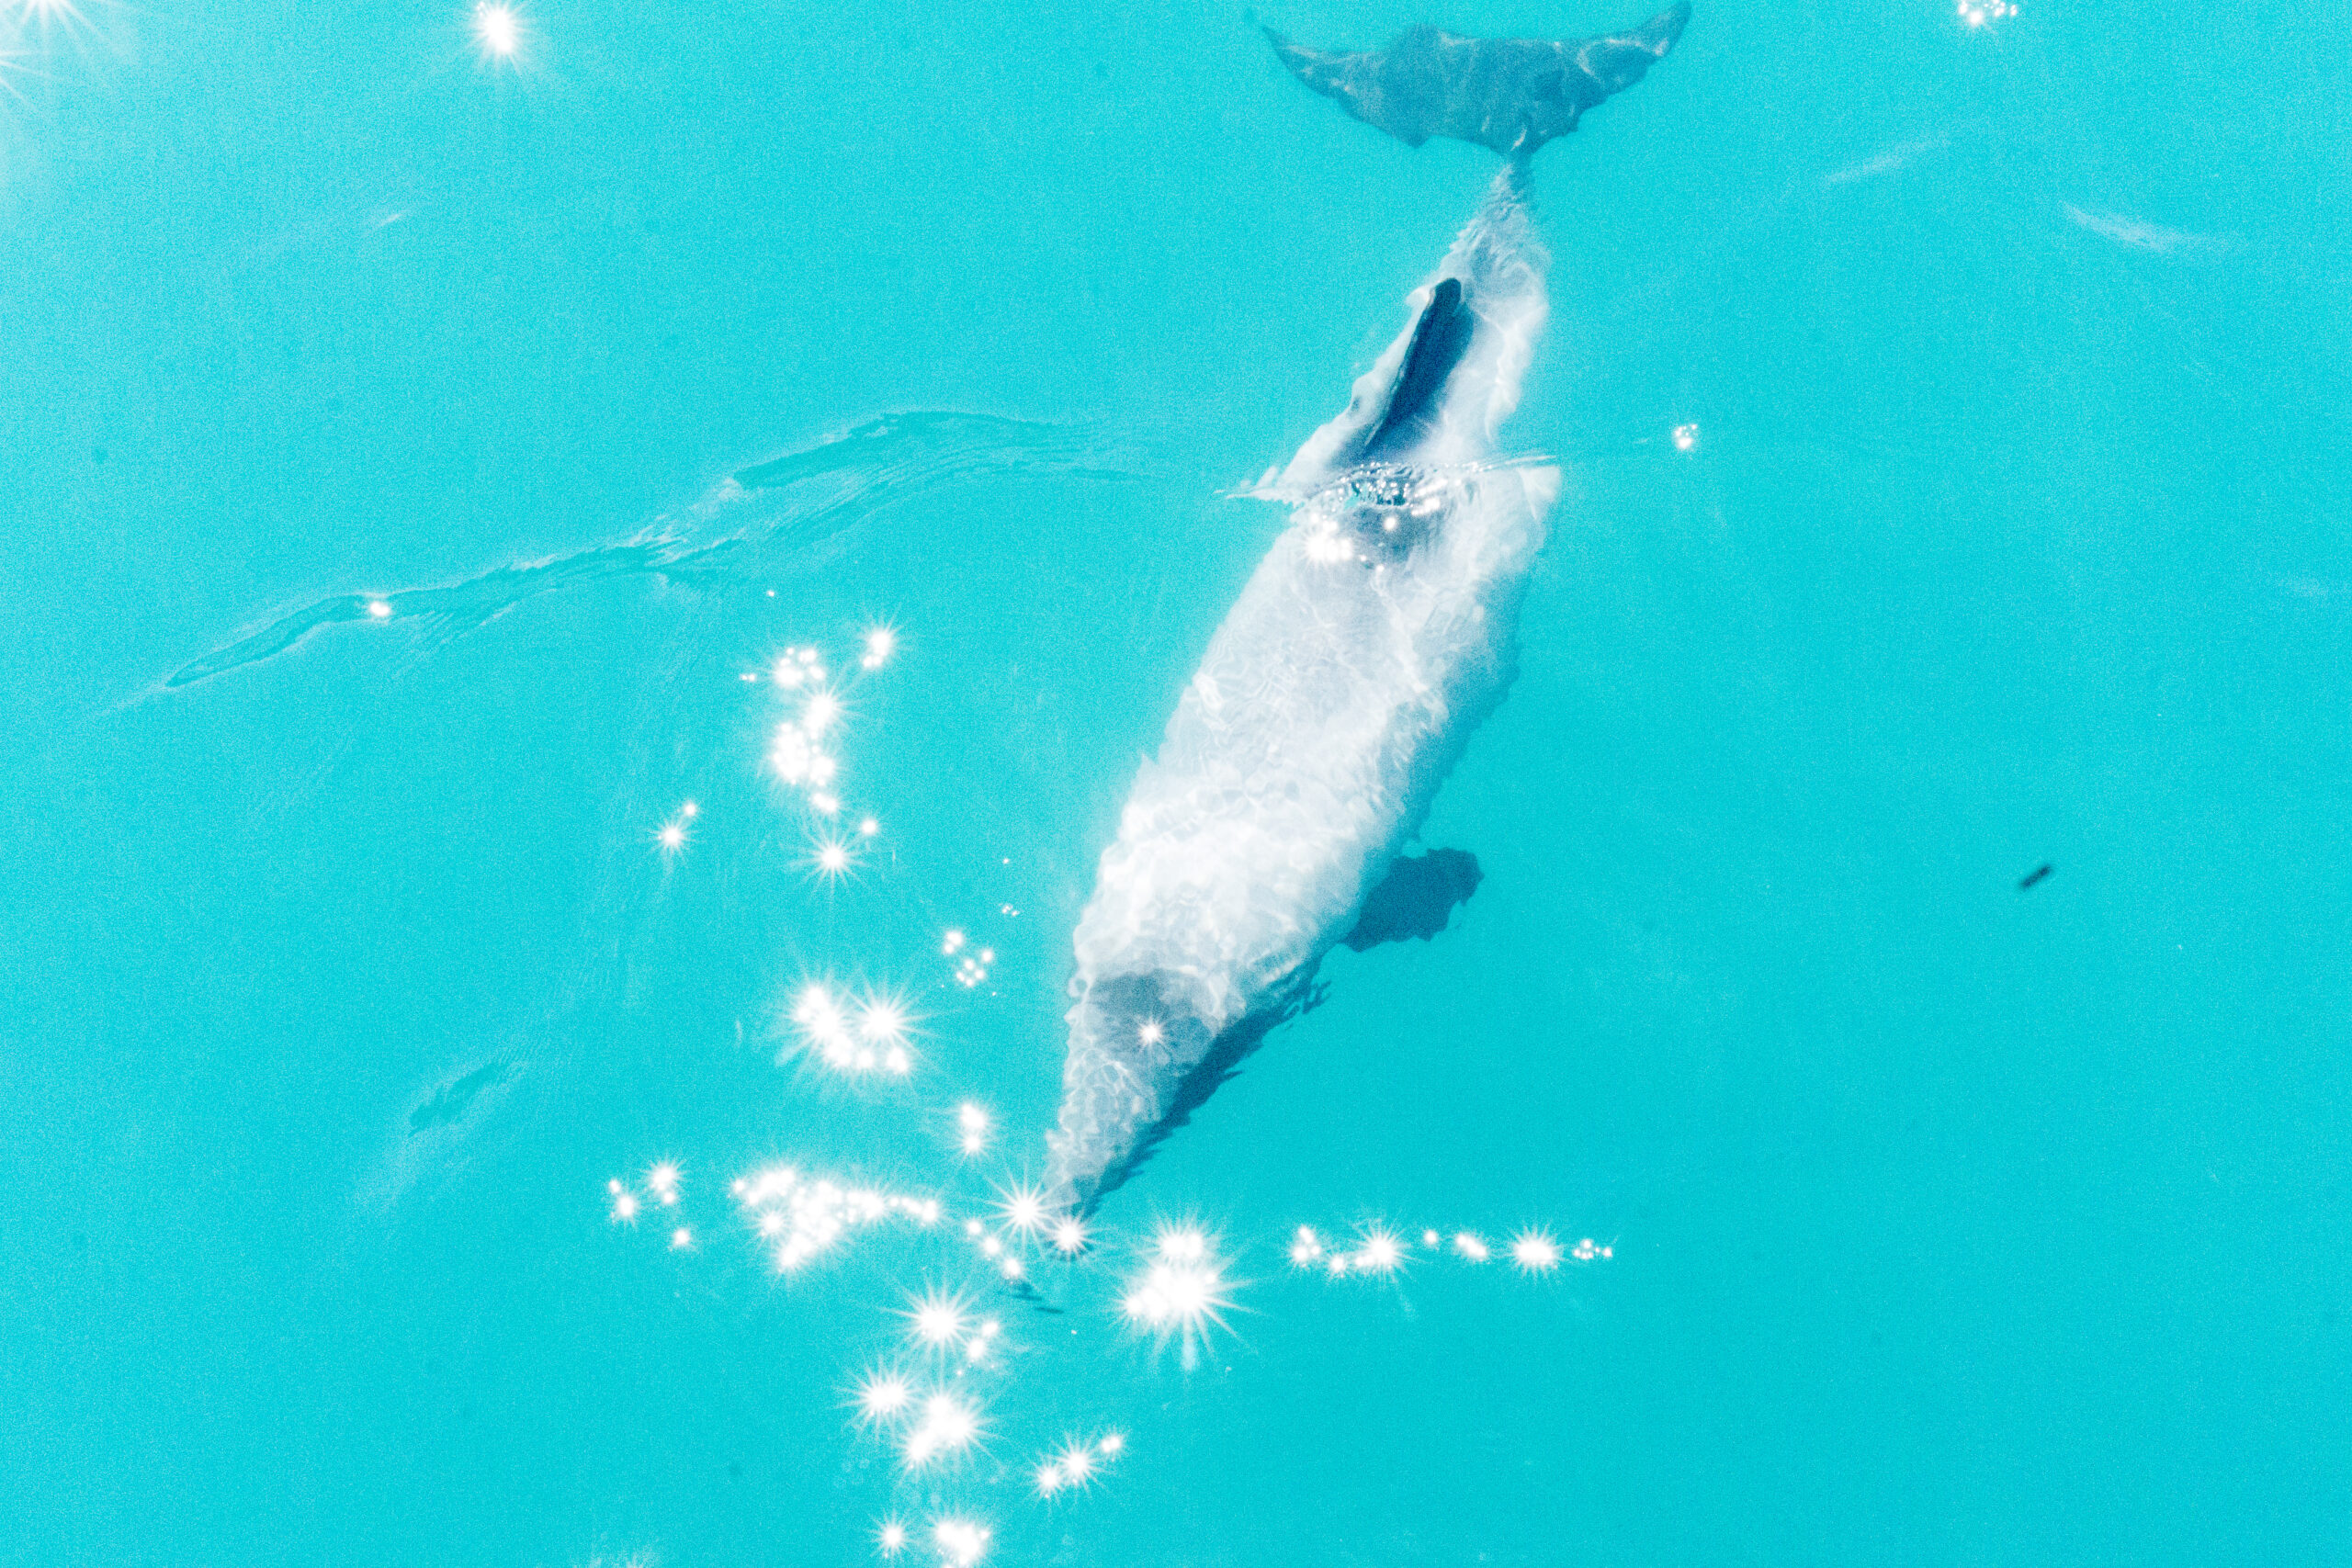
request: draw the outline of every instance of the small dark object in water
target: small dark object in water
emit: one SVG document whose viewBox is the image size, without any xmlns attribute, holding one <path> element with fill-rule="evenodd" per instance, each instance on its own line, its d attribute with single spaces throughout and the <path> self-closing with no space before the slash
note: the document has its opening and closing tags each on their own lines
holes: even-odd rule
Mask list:
<svg viewBox="0 0 2352 1568">
<path fill-rule="evenodd" d="M 1421 857 L 1398 857 L 1382 883 L 1367 897 L 1355 928 L 1342 941 L 1351 949 L 1360 953 L 1383 942 L 1414 938 L 1428 941 L 1446 927 L 1453 908 L 1470 897 L 1483 878 L 1474 855 L 1458 850 L 1437 849 Z"/>
<path fill-rule="evenodd" d="M 445 1086 L 411 1113 L 412 1134 L 455 1123 L 465 1112 L 470 1101 L 483 1089 L 504 1082 L 512 1074 L 512 1063 L 494 1061 Z"/>
<path fill-rule="evenodd" d="M 2030 890 L 2051 874 L 2055 867 L 2051 863 L 2045 863 L 2019 880 L 2018 888 L 2020 892 Z"/>
</svg>

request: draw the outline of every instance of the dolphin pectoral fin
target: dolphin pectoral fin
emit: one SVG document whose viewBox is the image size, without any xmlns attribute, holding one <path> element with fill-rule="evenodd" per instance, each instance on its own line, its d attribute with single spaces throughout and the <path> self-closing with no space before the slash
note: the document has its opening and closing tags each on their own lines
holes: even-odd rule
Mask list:
<svg viewBox="0 0 2352 1568">
<path fill-rule="evenodd" d="M 1383 943 L 1414 938 L 1428 941 L 1448 925 L 1453 910 L 1473 894 L 1484 877 L 1474 855 L 1466 852 L 1441 848 L 1420 857 L 1400 857 L 1392 863 L 1387 876 L 1367 897 L 1356 925 L 1341 942 L 1360 953 Z"/>
</svg>

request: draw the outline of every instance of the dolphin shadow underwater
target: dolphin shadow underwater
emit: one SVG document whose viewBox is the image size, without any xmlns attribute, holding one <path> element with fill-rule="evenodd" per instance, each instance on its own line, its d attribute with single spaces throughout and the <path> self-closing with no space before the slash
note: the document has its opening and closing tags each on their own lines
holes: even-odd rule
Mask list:
<svg viewBox="0 0 2352 1568">
<path fill-rule="evenodd" d="M 1319 1003 L 1318 967 L 1331 948 L 1434 936 L 1479 882 L 1476 859 L 1457 850 L 1402 856 L 1473 730 L 1503 699 L 1516 669 L 1516 615 L 1560 481 L 1557 468 L 1513 460 L 1497 445 L 1548 313 L 1548 255 L 1533 231 L 1525 195 L 1532 154 L 1669 52 L 1690 15 L 1678 4 L 1631 33 L 1580 40 L 1477 39 L 1416 27 L 1380 52 L 1320 53 L 1266 30 L 1279 59 L 1302 82 L 1410 146 L 1444 135 L 1498 151 L 1507 164 L 1433 275 L 1408 298 L 1409 322 L 1354 386 L 1348 406 L 1250 492 L 1292 507 L 1291 522 L 1252 575 L 1181 696 L 1158 754 L 1141 765 L 1073 936 L 1075 966 L 1058 1127 L 1048 1134 L 1047 1203 L 1083 1215 L 1123 1184 L 1282 1023 Z"/>
</svg>

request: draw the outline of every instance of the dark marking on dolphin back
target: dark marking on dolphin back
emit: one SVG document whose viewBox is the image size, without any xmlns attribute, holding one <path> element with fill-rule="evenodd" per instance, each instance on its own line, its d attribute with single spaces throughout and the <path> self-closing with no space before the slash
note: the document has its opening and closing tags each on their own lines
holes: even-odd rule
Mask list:
<svg viewBox="0 0 2352 1568">
<path fill-rule="evenodd" d="M 1476 323 L 1459 279 L 1448 276 L 1438 283 L 1418 323 L 1380 423 L 1367 438 L 1361 453 L 1364 459 L 1377 459 L 1411 447 L 1425 434 L 1445 382 L 1470 345 Z"/>
</svg>

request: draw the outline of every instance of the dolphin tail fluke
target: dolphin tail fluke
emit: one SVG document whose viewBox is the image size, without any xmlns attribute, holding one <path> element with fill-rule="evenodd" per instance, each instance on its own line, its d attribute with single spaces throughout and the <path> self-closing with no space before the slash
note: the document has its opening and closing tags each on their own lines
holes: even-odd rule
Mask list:
<svg viewBox="0 0 2352 1568">
<path fill-rule="evenodd" d="M 1638 82 L 1649 65 L 1665 56 L 1675 45 L 1690 18 L 1691 9 L 1688 0 L 1680 0 L 1631 33 L 1593 40 L 1581 62 L 1611 96 Z"/>
<path fill-rule="evenodd" d="M 1515 161 L 1530 158 L 1546 141 L 1575 130 L 1581 115 L 1635 83 L 1674 47 L 1691 16 L 1689 0 L 1680 0 L 1631 32 L 1578 39 L 1490 39 L 1448 34 L 1428 24 L 1409 28 L 1383 51 L 1328 52 L 1299 45 L 1269 27 L 1261 27 L 1284 67 L 1306 85 L 1339 103 L 1351 115 L 1418 148 L 1433 135 L 1477 142 Z"/>
<path fill-rule="evenodd" d="M 1428 140 L 1428 132 L 1406 118 L 1385 113 L 1377 73 L 1382 57 L 1374 53 L 1320 51 L 1297 43 L 1262 23 L 1260 28 L 1286 69 L 1311 90 L 1338 101 L 1351 115 L 1385 130 L 1417 149 Z"/>
</svg>

